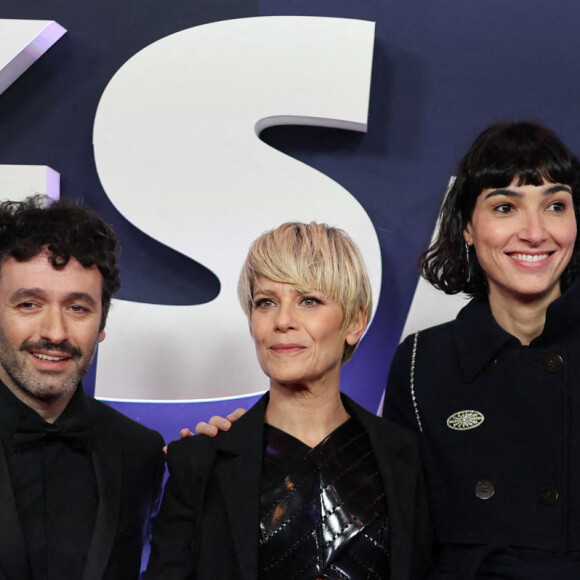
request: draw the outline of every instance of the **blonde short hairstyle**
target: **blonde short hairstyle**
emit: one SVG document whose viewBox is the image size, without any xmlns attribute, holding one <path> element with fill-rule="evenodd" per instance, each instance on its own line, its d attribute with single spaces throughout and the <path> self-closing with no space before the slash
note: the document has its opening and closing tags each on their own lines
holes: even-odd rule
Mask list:
<svg viewBox="0 0 580 580">
<path fill-rule="evenodd" d="M 252 243 L 241 272 L 238 284 L 238 298 L 249 320 L 252 316 L 254 283 L 260 275 L 276 282 L 289 283 L 301 292 L 321 291 L 341 307 L 344 315 L 342 329 L 346 328 L 355 321 L 361 310 L 368 320 L 372 307 L 372 293 L 370 283 L 364 261 L 358 248 L 349 236 L 342 230 L 314 222 L 308 224 L 297 222 L 289 222 L 263 234 Z M 346 345 L 342 360 L 343 364 L 351 358 L 357 345 Z"/>
</svg>

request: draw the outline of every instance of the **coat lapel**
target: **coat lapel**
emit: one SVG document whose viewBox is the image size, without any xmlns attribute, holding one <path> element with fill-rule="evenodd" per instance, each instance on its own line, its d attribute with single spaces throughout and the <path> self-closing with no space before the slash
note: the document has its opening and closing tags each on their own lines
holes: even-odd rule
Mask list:
<svg viewBox="0 0 580 580">
<path fill-rule="evenodd" d="M 20 523 L 5 454 L 5 446 L 0 441 L 0 504 L 2 512 L 0 530 L 0 579 L 13 580 L 28 580 L 32 578 L 29 566 L 26 546 Z M 6 576 L 1 576 L 3 571 Z"/>
<path fill-rule="evenodd" d="M 414 499 L 416 495 L 416 484 L 414 472 L 409 469 L 409 465 L 401 455 L 401 447 L 392 444 L 383 432 L 382 436 L 375 432 L 375 439 L 369 429 L 369 435 L 375 454 L 387 496 L 387 501 L 392 533 L 391 538 L 392 550 L 391 573 L 394 578 L 408 577 L 409 569 L 408 564 L 411 555 L 409 551 L 412 535 L 412 526 L 415 519 L 414 508 Z M 405 573 L 401 573 L 404 567 Z M 396 498 L 396 502 L 391 500 Z"/>
<path fill-rule="evenodd" d="M 386 494 L 392 533 L 391 538 L 392 557 L 391 564 L 391 578 L 407 578 L 410 572 L 409 564 L 412 556 L 410 549 L 415 518 L 416 476 L 416 466 L 410 459 L 405 451 L 407 443 L 399 437 L 396 431 L 389 429 L 390 425 L 387 421 L 373 415 L 343 395 L 346 409 L 359 420 L 367 432 L 381 476 Z"/>
<path fill-rule="evenodd" d="M 120 435 L 109 424 L 106 429 L 98 419 L 93 427 L 93 449 L 92 454 L 99 498 L 99 502 L 94 531 L 82 580 L 98 580 L 102 578 L 106 568 L 115 538 L 115 532 L 117 528 L 120 514 L 122 465 L 121 448 L 119 443 Z"/>
<path fill-rule="evenodd" d="M 260 485 L 263 456 L 263 427 L 265 409 L 268 399 L 267 394 L 237 422 L 235 432 L 225 432 L 217 451 L 224 456 L 225 461 L 220 461 L 217 470 L 219 480 L 223 490 L 226 508 L 242 579 L 255 579 L 258 574 Z"/>
</svg>

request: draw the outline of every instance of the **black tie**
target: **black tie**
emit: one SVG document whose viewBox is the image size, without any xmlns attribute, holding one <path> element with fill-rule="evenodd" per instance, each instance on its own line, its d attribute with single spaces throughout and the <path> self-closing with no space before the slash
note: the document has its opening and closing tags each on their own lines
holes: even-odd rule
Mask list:
<svg viewBox="0 0 580 580">
<path fill-rule="evenodd" d="M 91 430 L 84 428 L 76 428 L 66 425 L 57 425 L 40 421 L 30 417 L 22 415 L 13 436 L 15 447 L 17 452 L 26 450 L 34 447 L 44 441 L 63 441 L 73 449 L 82 452 L 90 453 L 91 447 Z"/>
</svg>

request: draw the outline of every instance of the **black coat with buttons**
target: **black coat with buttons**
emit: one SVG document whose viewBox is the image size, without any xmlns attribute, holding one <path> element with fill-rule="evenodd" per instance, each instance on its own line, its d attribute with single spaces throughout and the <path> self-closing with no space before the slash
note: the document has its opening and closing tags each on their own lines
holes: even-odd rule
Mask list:
<svg viewBox="0 0 580 580">
<path fill-rule="evenodd" d="M 418 430 L 421 422 L 425 472 L 439 541 L 447 558 L 459 546 L 464 567 L 461 578 L 470 577 L 465 570 L 478 568 L 477 560 L 490 562 L 491 553 L 520 548 L 558 552 L 580 551 L 580 283 L 576 283 L 548 308 L 544 332 L 526 347 L 495 323 L 487 300 L 474 299 L 462 310 L 454 321 L 422 331 L 418 334 L 413 390 L 410 377 L 414 336 L 408 337 L 398 348 L 391 367 L 385 402 L 384 417 Z M 477 547 L 466 557 L 470 547 Z"/>
</svg>

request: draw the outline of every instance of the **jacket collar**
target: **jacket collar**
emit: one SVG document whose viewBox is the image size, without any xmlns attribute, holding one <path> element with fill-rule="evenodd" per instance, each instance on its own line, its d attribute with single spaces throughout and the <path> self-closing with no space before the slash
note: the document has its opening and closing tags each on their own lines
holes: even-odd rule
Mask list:
<svg viewBox="0 0 580 580">
<path fill-rule="evenodd" d="M 550 304 L 547 310 L 545 327 L 541 335 L 532 341 L 531 346 L 540 345 L 552 341 L 559 336 L 567 332 L 572 327 L 578 327 L 580 324 L 580 279 L 576 279 L 572 285 L 556 300 Z"/>
<path fill-rule="evenodd" d="M 417 519 L 416 509 L 418 509 L 416 499 L 421 496 L 418 487 L 418 466 L 420 462 L 418 451 L 414 453 L 411 444 L 410 432 L 398 426 L 393 425 L 371 413 L 353 401 L 345 395 L 341 394 L 346 410 L 361 423 L 369 438 L 387 497 L 389 513 L 392 529 L 398 532 L 392 536 L 391 578 L 406 578 L 411 576 L 409 563 L 413 560 L 412 544 L 409 540 L 416 532 L 414 526 Z M 427 506 L 423 505 L 418 508 L 423 509 Z"/>
<path fill-rule="evenodd" d="M 120 515 L 122 484 L 122 447 L 119 442 L 123 435 L 111 424 L 96 420 L 93 425 L 92 442 L 92 454 L 99 499 L 94 531 L 89 548 L 86 565 L 83 573 L 82 580 L 98 580 L 103 578 L 115 539 L 115 535 L 113 531 L 117 529 Z M 84 395 L 90 404 L 89 396 Z"/>
<path fill-rule="evenodd" d="M 495 320 L 491 312 L 488 300 L 475 298 L 459 312 L 454 327 L 454 341 L 460 367 L 465 381 L 470 382 L 488 365 L 503 348 L 510 343 L 516 346 L 521 345 L 515 337 L 504 330 Z M 553 340 L 567 331 L 569 327 L 580 324 L 580 280 L 576 280 L 566 291 L 563 295 L 550 304 L 547 310 L 545 327 L 541 335 L 532 341 L 529 347 L 536 347 Z"/>
<path fill-rule="evenodd" d="M 259 526 L 260 484 L 263 459 L 263 429 L 265 410 L 270 397 L 267 392 L 252 408 L 237 421 L 234 429 L 220 434 L 216 447 L 218 453 L 231 456 L 229 461 L 219 462 L 217 468 L 218 477 L 223 488 L 223 495 L 233 538 L 241 575 L 239 580 L 250 580 L 256 578 L 258 574 L 259 537 L 256 531 Z"/>
<path fill-rule="evenodd" d="M 263 424 L 266 408 L 269 401 L 269 392 L 267 392 L 239 419 L 235 423 L 235 429 L 225 432 L 220 432 L 216 444 L 217 449 L 222 452 L 237 455 L 255 450 L 257 441 L 258 443 L 258 450 L 261 458 L 263 451 L 263 429 L 256 429 L 256 424 Z"/>
<path fill-rule="evenodd" d="M 0 557 L 1 567 L 5 572 L 7 580 L 32 580 L 31 570 L 29 568 L 27 550 L 19 519 L 8 466 L 6 459 L 4 445 L 0 444 L 0 504 L 2 508 L 2 525 L 0 525 Z M 0 579 L 4 577 L 0 570 Z"/>
</svg>

